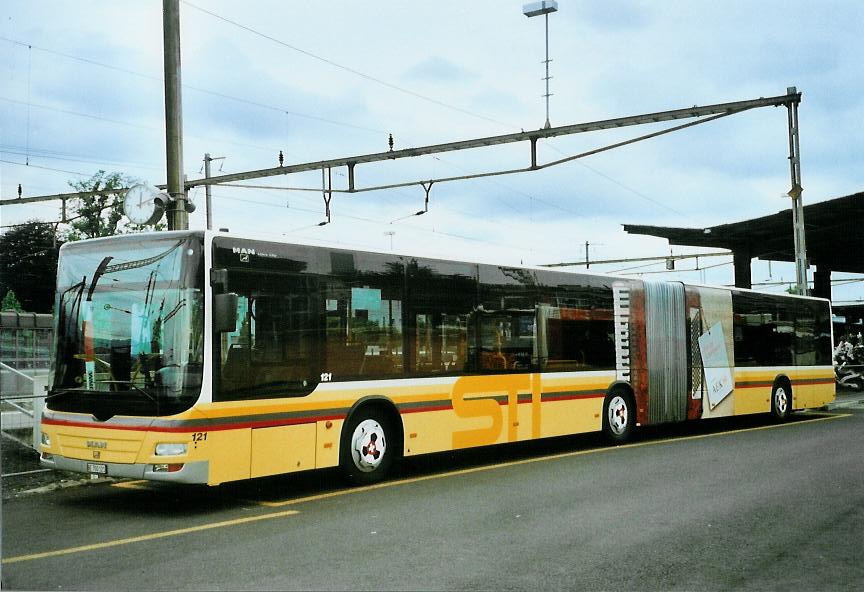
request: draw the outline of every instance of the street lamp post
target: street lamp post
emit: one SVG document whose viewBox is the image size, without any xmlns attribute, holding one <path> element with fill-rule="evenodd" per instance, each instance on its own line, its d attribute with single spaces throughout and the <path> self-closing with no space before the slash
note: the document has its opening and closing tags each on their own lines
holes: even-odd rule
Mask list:
<svg viewBox="0 0 864 592">
<path fill-rule="evenodd" d="M 545 66 L 545 83 L 546 119 L 544 129 L 548 129 L 551 127 L 549 115 L 549 98 L 551 95 L 549 89 L 549 82 L 550 78 L 549 71 L 549 64 L 551 60 L 549 58 L 549 31 L 548 18 L 549 14 L 558 10 L 558 4 L 556 0 L 542 0 L 542 1 L 524 5 L 523 8 L 523 14 L 527 17 L 531 17 L 543 15 L 545 22 L 545 58 L 544 62 Z"/>
</svg>

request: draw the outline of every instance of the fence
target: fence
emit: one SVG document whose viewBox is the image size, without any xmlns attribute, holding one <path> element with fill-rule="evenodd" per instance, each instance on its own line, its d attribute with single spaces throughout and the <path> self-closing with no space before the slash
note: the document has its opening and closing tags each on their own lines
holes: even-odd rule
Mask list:
<svg viewBox="0 0 864 592">
<path fill-rule="evenodd" d="M 44 401 L 44 391 L 50 367 L 50 352 L 53 329 L 52 315 L 46 314 L 8 312 L 0 312 L 0 426 L 3 436 L 38 449 L 39 439 L 39 418 Z"/>
</svg>

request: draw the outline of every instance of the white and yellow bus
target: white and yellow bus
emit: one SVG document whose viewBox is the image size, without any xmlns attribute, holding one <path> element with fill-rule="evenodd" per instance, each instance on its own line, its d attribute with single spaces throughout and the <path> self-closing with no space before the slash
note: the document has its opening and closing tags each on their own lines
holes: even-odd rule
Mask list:
<svg viewBox="0 0 864 592">
<path fill-rule="evenodd" d="M 766 412 L 783 421 L 794 410 L 822 406 L 834 398 L 830 305 L 823 299 L 760 294 L 750 291 L 530 268 L 451 261 L 265 241 L 200 231 L 129 235 L 67 244 L 61 249 L 56 296 L 55 363 L 42 423 L 41 463 L 46 467 L 103 475 L 210 485 L 338 465 L 355 484 L 379 481 L 399 457 L 603 430 L 613 444 L 627 441 L 636 426 Z"/>
</svg>

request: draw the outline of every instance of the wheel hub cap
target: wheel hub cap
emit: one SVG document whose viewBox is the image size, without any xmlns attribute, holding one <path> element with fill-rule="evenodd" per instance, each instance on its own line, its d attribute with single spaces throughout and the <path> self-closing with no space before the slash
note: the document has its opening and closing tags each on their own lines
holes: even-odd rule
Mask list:
<svg viewBox="0 0 864 592">
<path fill-rule="evenodd" d="M 383 427 L 376 421 L 368 419 L 361 422 L 355 429 L 352 436 L 351 449 L 352 458 L 356 467 L 363 472 L 371 472 L 379 466 L 385 455 L 387 446 Z"/>
<path fill-rule="evenodd" d="M 776 390 L 775 395 L 775 406 L 779 414 L 785 414 L 787 407 L 788 402 L 785 390 L 781 387 Z"/>
<path fill-rule="evenodd" d="M 608 410 L 608 417 L 609 425 L 613 432 L 617 434 L 621 434 L 626 430 L 628 423 L 628 410 L 625 400 L 619 396 L 615 396 L 610 402 Z"/>
</svg>

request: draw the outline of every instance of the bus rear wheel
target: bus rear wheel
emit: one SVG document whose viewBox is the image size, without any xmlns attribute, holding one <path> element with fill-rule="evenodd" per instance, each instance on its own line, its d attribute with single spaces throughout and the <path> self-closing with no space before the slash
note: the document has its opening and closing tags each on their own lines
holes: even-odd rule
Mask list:
<svg viewBox="0 0 864 592">
<path fill-rule="evenodd" d="M 396 443 L 392 436 L 394 431 L 387 417 L 375 410 L 359 410 L 344 426 L 340 446 L 340 468 L 349 482 L 359 485 L 366 485 L 381 481 L 387 474 L 392 464 L 395 451 L 392 445 Z"/>
<path fill-rule="evenodd" d="M 622 444 L 628 441 L 631 437 L 636 418 L 633 400 L 629 393 L 618 390 L 608 393 L 604 401 L 602 430 L 607 440 L 613 444 Z"/>
<path fill-rule="evenodd" d="M 774 385 L 771 397 L 771 414 L 775 421 L 780 422 L 784 422 L 788 420 L 790 416 L 792 408 L 792 402 L 791 389 L 785 384 L 781 382 Z"/>
</svg>

